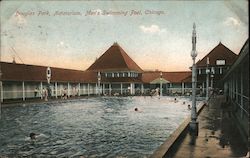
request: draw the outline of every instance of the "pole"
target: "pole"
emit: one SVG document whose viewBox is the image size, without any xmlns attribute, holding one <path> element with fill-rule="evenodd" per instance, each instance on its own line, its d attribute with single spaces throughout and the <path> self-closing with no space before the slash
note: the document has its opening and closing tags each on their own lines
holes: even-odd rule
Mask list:
<svg viewBox="0 0 250 158">
<path fill-rule="evenodd" d="M 160 74 L 160 96 L 162 96 L 162 71 Z"/>
<path fill-rule="evenodd" d="M 197 55 L 196 48 L 196 31 L 195 29 L 196 27 L 194 22 L 193 27 L 192 43 L 192 47 L 191 56 L 193 61 L 192 70 L 192 100 L 191 117 L 191 121 L 189 125 L 190 127 L 190 132 L 191 132 L 193 136 L 198 136 L 198 122 L 196 121 L 197 117 L 196 104 L 196 73 L 196 68 L 195 59 Z"/>
<path fill-rule="evenodd" d="M 197 118 L 196 109 L 196 80 L 195 82 L 196 76 L 196 69 L 195 60 L 193 60 L 192 71 L 192 105 L 191 118 L 192 122 L 195 122 Z"/>
</svg>

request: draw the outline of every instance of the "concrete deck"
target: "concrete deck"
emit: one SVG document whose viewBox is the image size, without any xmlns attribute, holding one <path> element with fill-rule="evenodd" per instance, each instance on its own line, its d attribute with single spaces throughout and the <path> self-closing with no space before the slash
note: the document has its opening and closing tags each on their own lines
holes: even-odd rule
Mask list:
<svg viewBox="0 0 250 158">
<path fill-rule="evenodd" d="M 165 154 L 164 157 L 189 158 L 222 158 L 241 157 L 245 157 L 248 151 L 247 146 L 244 142 L 232 117 L 233 117 L 229 108 L 222 108 L 221 103 L 225 100 L 223 96 L 216 96 L 215 98 L 211 98 L 208 105 L 204 107 L 197 120 L 199 123 L 199 132 L 198 136 L 191 136 L 187 130 L 183 132 L 186 132 L 182 139 L 180 139 L 178 143 L 173 144 L 172 149 Z"/>
</svg>

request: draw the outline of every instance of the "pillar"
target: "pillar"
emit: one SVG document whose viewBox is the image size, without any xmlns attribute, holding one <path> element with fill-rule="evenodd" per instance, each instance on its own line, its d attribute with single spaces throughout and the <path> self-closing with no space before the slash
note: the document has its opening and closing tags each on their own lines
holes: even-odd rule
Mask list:
<svg viewBox="0 0 250 158">
<path fill-rule="evenodd" d="M 1 94 L 0 92 L 1 102 L 3 102 L 3 83 L 4 82 L 0 81 L 0 86 Z"/>
<path fill-rule="evenodd" d="M 130 94 L 133 95 L 134 95 L 134 91 L 135 85 L 134 83 L 130 83 Z"/>
<path fill-rule="evenodd" d="M 43 84 L 44 83 L 40 82 L 40 94 L 41 100 L 43 97 Z"/>
<path fill-rule="evenodd" d="M 166 89 L 166 93 L 168 94 L 168 84 L 170 83 L 166 83 L 166 87 L 165 85 Z"/>
<path fill-rule="evenodd" d="M 90 84 L 88 82 L 87 89 L 87 93 L 89 97 L 90 94 Z"/>
<path fill-rule="evenodd" d="M 162 80 L 161 78 L 160 85 L 160 96 L 162 96 L 162 87 L 163 89 L 162 84 Z"/>
<path fill-rule="evenodd" d="M 81 94 L 81 84 L 79 82 L 78 87 L 78 96 L 82 95 Z"/>
<path fill-rule="evenodd" d="M 24 102 L 25 100 L 25 85 L 23 80 L 22 85 L 22 96 Z"/>
<path fill-rule="evenodd" d="M 142 82 L 141 87 L 141 94 L 144 94 L 144 86 Z"/>
<path fill-rule="evenodd" d="M 202 82 L 202 92 L 204 95 L 205 91 L 205 82 Z"/>
<path fill-rule="evenodd" d="M 208 101 L 209 97 L 209 76 L 208 69 L 205 71 L 207 71 L 206 74 L 207 72 L 206 77 L 206 101 Z"/>
<path fill-rule="evenodd" d="M 102 87 L 102 94 L 105 94 L 105 84 L 103 82 Z"/>
<path fill-rule="evenodd" d="M 70 97 L 70 89 L 69 91 L 70 88 L 69 81 L 67 85 L 68 88 L 67 89 L 68 97 Z"/>
<path fill-rule="evenodd" d="M 109 83 L 109 94 L 111 97 L 111 91 L 112 91 L 111 87 L 111 83 Z"/>
<path fill-rule="evenodd" d="M 184 95 L 184 90 L 185 86 L 184 82 L 182 82 L 182 95 Z"/>
<path fill-rule="evenodd" d="M 123 93 L 123 84 L 121 82 L 121 96 Z"/>
<path fill-rule="evenodd" d="M 55 97 L 58 98 L 58 91 L 57 82 L 55 82 Z"/>
</svg>

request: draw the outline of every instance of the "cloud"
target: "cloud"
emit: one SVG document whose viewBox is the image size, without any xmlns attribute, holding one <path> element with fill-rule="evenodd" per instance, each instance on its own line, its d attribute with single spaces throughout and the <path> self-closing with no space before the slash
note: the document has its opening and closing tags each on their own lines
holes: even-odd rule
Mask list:
<svg viewBox="0 0 250 158">
<path fill-rule="evenodd" d="M 239 27 L 241 24 L 241 22 L 237 19 L 233 17 L 227 17 L 229 18 L 225 19 L 224 24 L 228 26 Z"/>
<path fill-rule="evenodd" d="M 140 28 L 142 32 L 147 33 L 154 34 L 158 34 L 166 32 L 166 29 L 162 29 L 157 25 L 152 25 L 148 27 L 147 27 L 143 25 L 139 26 L 139 28 Z"/>
<path fill-rule="evenodd" d="M 248 1 L 241 1 L 242 3 L 237 2 L 239 1 L 234 1 L 233 0 L 229 1 L 224 1 L 224 2 L 228 8 L 229 9 L 237 16 L 242 23 L 248 26 L 249 22 L 248 21 Z"/>
</svg>

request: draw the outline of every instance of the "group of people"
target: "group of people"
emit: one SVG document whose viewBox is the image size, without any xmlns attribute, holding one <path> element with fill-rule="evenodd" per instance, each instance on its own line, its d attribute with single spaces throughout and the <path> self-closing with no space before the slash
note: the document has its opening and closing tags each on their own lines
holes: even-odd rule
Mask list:
<svg viewBox="0 0 250 158">
<path fill-rule="evenodd" d="M 46 101 L 48 101 L 48 97 L 49 99 L 52 95 L 51 94 L 52 92 L 50 91 L 52 91 L 50 87 L 48 86 L 46 87 L 45 87 L 41 90 L 39 90 L 37 86 L 34 90 L 34 96 L 35 98 L 40 97 Z M 68 97 L 68 92 L 67 88 L 65 88 L 61 90 L 61 98 L 63 99 L 67 99 Z M 72 92 L 72 96 L 74 96 L 78 94 L 78 91 L 77 90 L 73 88 Z"/>
<path fill-rule="evenodd" d="M 50 87 L 46 87 L 48 88 L 44 88 L 40 91 L 41 95 L 41 99 L 45 99 L 43 100 L 48 101 L 48 98 L 51 97 L 51 91 Z M 39 91 L 40 90 L 36 87 L 34 91 L 34 97 L 38 97 Z"/>
</svg>

